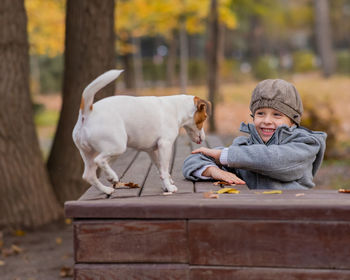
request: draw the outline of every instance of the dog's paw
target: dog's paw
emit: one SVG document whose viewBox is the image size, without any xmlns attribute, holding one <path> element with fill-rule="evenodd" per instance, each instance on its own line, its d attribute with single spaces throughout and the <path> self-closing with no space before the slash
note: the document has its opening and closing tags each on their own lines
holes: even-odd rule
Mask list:
<svg viewBox="0 0 350 280">
<path fill-rule="evenodd" d="M 104 193 L 108 195 L 110 195 L 116 190 L 114 188 L 110 187 L 105 187 L 103 190 Z"/>
<path fill-rule="evenodd" d="M 173 193 L 178 191 L 178 188 L 174 185 L 169 185 L 168 187 L 167 185 L 167 190 L 168 192 L 172 192 Z"/>
</svg>

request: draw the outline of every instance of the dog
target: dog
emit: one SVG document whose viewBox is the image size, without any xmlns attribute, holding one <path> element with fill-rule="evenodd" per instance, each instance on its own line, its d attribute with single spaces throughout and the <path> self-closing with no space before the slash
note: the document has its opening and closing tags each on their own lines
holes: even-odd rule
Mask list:
<svg viewBox="0 0 350 280">
<path fill-rule="evenodd" d="M 108 195 L 112 193 L 119 182 L 119 177 L 110 166 L 109 162 L 125 152 L 128 147 L 147 152 L 158 169 L 162 183 L 162 187 L 165 192 L 176 192 L 177 188 L 170 176 L 169 169 L 173 144 L 178 135 L 180 127 L 184 127 L 191 140 L 199 144 L 205 139 L 203 125 L 210 112 L 211 103 L 194 96 L 186 95 L 178 95 L 157 97 L 151 96 L 136 97 L 132 96 L 112 96 L 93 103 L 95 94 L 101 89 L 113 81 L 121 74 L 123 70 L 110 70 L 99 76 L 84 89 L 82 96 L 78 119 L 72 134 L 74 142 L 79 150 L 85 166 L 82 178 L 89 183 Z M 112 183 L 113 187 L 103 185 L 99 180 L 96 173 L 98 168 L 105 172 L 108 181 Z"/>
</svg>

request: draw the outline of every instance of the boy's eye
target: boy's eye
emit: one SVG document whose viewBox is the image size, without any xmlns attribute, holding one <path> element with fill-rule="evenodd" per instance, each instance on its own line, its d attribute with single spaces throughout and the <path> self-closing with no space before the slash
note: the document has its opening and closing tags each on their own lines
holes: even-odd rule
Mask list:
<svg viewBox="0 0 350 280">
<path fill-rule="evenodd" d="M 264 112 L 259 111 L 261 112 L 258 111 L 257 110 L 256 115 L 260 116 L 264 115 Z"/>
<path fill-rule="evenodd" d="M 278 113 L 274 113 L 274 116 L 277 117 L 282 117 L 282 114 Z"/>
</svg>

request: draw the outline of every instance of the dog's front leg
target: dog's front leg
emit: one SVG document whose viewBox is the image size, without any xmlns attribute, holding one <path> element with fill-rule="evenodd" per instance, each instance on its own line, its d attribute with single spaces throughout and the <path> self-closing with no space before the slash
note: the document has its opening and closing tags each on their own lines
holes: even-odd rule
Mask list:
<svg viewBox="0 0 350 280">
<path fill-rule="evenodd" d="M 168 140 L 159 140 L 158 143 L 158 149 L 159 169 L 160 177 L 163 184 L 163 190 L 167 192 L 176 192 L 177 188 L 174 184 L 171 178 L 169 173 L 169 169 L 172 152 L 173 142 L 172 142 Z"/>
</svg>

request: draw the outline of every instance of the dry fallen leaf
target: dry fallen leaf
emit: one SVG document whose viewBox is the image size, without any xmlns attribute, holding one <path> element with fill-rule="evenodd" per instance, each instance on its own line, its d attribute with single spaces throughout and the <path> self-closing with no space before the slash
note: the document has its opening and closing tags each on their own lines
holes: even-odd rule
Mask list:
<svg viewBox="0 0 350 280">
<path fill-rule="evenodd" d="M 70 267 L 63 266 L 60 271 L 60 277 L 64 278 L 69 277 L 73 277 L 73 269 Z"/>
<path fill-rule="evenodd" d="M 21 237 L 25 235 L 27 233 L 25 231 L 19 229 L 17 230 L 16 230 L 12 233 L 17 237 Z"/>
<path fill-rule="evenodd" d="M 273 190 L 271 191 L 264 191 L 261 193 L 266 194 L 282 194 L 282 191 L 280 190 Z"/>
<path fill-rule="evenodd" d="M 14 252 L 14 253 L 18 254 L 23 252 L 23 249 L 18 246 L 14 244 L 13 245 L 12 243 L 11 248 Z"/>
<path fill-rule="evenodd" d="M 339 189 L 338 192 L 341 193 L 350 193 L 350 189 Z"/>
<path fill-rule="evenodd" d="M 123 182 L 119 182 L 115 184 L 114 183 L 113 188 L 125 187 L 134 188 L 140 188 L 140 186 L 139 185 L 132 182 L 125 183 Z"/>
<path fill-rule="evenodd" d="M 56 237 L 55 241 L 57 245 L 61 245 L 63 241 L 61 237 Z"/>
<path fill-rule="evenodd" d="M 204 198 L 217 199 L 219 198 L 219 195 L 217 194 L 215 194 L 211 191 L 203 193 L 203 196 Z"/>
<path fill-rule="evenodd" d="M 65 219 L 65 224 L 67 225 L 71 225 L 72 223 L 72 219 L 68 218 Z"/>
<path fill-rule="evenodd" d="M 297 197 L 302 196 L 306 195 L 304 194 L 306 193 L 297 193 L 295 196 Z"/>
<path fill-rule="evenodd" d="M 12 244 L 10 248 L 3 248 L 1 251 L 3 257 L 6 257 L 22 253 L 23 251 L 23 249 L 16 245 Z"/>
<path fill-rule="evenodd" d="M 140 186 L 139 185 L 132 182 L 127 182 L 129 183 L 125 183 L 125 186 L 132 188 L 140 188 Z"/>
<path fill-rule="evenodd" d="M 5 262 L 1 260 L 0 261 L 0 266 L 4 266 L 5 264 Z"/>
<path fill-rule="evenodd" d="M 225 193 L 234 194 L 239 194 L 240 192 L 239 190 L 232 188 L 223 188 L 219 190 L 215 193 L 221 194 Z"/>
<path fill-rule="evenodd" d="M 282 194 L 282 191 L 280 190 L 274 190 L 270 191 L 266 191 L 260 192 L 255 192 L 255 194 Z"/>
</svg>

